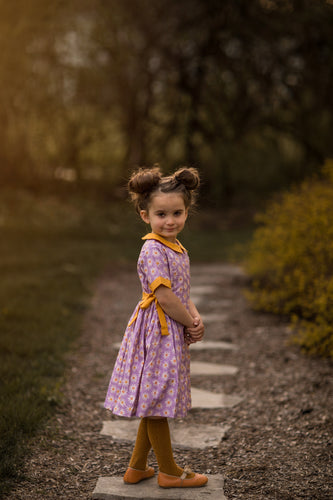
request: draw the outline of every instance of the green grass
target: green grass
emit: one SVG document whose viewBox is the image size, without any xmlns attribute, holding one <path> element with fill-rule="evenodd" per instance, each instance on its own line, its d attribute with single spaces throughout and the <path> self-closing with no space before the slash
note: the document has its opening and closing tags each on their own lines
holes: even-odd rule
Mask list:
<svg viewBox="0 0 333 500">
<path fill-rule="evenodd" d="M 43 424 L 61 401 L 61 386 L 65 363 L 65 355 L 80 332 L 81 324 L 92 290 L 93 283 L 108 262 L 133 262 L 133 270 L 141 244 L 140 236 L 146 233 L 145 225 L 141 224 L 126 202 L 99 203 L 79 198 L 63 200 L 48 196 L 37 198 L 28 193 L 7 191 L 0 194 L 0 358 L 0 496 L 6 493 L 12 484 L 20 478 L 23 461 L 30 439 Z M 250 233 L 247 229 L 217 231 L 195 223 L 196 215 L 181 239 L 190 251 L 192 260 L 222 260 L 239 258 Z"/>
</svg>

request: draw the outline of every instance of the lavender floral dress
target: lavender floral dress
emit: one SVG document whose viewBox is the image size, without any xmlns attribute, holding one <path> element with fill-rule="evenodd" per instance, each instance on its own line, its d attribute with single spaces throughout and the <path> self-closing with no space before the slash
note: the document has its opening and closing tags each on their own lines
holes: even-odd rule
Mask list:
<svg viewBox="0 0 333 500">
<path fill-rule="evenodd" d="M 145 241 L 138 260 L 138 272 L 143 291 L 143 299 L 136 308 L 126 329 L 112 374 L 104 406 L 115 414 L 126 417 L 161 416 L 175 418 L 185 416 L 191 406 L 190 373 L 190 358 L 189 349 L 184 340 L 184 326 L 163 313 L 154 294 L 157 287 L 162 284 L 169 287 L 187 308 L 190 294 L 190 276 L 188 255 L 182 244 L 169 242 L 156 234 L 150 233 L 144 237 Z"/>
</svg>

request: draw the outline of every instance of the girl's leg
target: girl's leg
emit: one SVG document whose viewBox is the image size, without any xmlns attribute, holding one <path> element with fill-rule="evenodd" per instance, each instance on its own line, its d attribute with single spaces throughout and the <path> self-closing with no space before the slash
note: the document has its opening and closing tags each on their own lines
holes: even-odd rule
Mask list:
<svg viewBox="0 0 333 500">
<path fill-rule="evenodd" d="M 160 487 L 165 488 L 201 487 L 207 483 L 208 479 L 206 476 L 200 474 L 196 474 L 190 471 L 184 470 L 177 465 L 174 460 L 170 436 L 169 426 L 167 418 L 148 418 L 147 425 L 149 439 L 154 450 L 159 466 L 158 483 Z"/>
<path fill-rule="evenodd" d="M 170 436 L 169 426 L 167 418 L 160 417 L 162 418 L 148 418 L 147 423 L 148 437 L 156 456 L 158 463 L 160 472 L 170 475 L 180 477 L 184 473 L 183 469 L 178 466 L 174 460 Z M 187 478 L 194 477 L 194 473 L 187 474 Z"/>
<path fill-rule="evenodd" d="M 144 471 L 147 467 L 147 460 L 149 452 L 151 448 L 151 444 L 148 436 L 147 427 L 147 417 L 142 418 L 138 429 L 136 441 L 133 451 L 131 459 L 129 465 L 130 467 L 135 469 Z"/>
<path fill-rule="evenodd" d="M 147 466 L 147 459 L 151 446 L 148 436 L 147 429 L 147 418 L 142 418 L 138 429 L 136 441 L 133 451 L 129 466 L 123 478 L 125 483 L 131 484 L 135 484 L 143 480 L 148 478 L 153 477 L 155 472 L 153 468 Z"/>
</svg>

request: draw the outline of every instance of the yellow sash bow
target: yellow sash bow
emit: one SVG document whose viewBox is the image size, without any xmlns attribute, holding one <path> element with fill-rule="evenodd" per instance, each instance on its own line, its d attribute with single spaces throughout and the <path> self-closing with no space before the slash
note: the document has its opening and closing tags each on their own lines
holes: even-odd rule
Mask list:
<svg viewBox="0 0 333 500">
<path fill-rule="evenodd" d="M 161 335 L 169 335 L 165 314 L 158 301 L 154 293 L 149 293 L 143 292 L 142 299 L 139 304 L 137 308 L 136 312 L 133 318 L 128 325 L 129 326 L 134 323 L 137 318 L 139 309 L 147 309 L 154 300 L 157 311 L 161 327 Z"/>
</svg>

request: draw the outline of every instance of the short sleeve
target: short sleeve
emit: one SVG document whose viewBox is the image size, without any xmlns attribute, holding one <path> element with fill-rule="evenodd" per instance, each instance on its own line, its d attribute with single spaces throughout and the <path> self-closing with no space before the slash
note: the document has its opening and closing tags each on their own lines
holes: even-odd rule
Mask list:
<svg viewBox="0 0 333 500">
<path fill-rule="evenodd" d="M 159 243 L 155 241 L 149 240 L 143 246 L 140 257 L 139 265 L 141 273 L 145 276 L 150 289 L 153 293 L 161 284 L 171 289 L 171 279 L 167 256 L 163 246 Z"/>
</svg>

